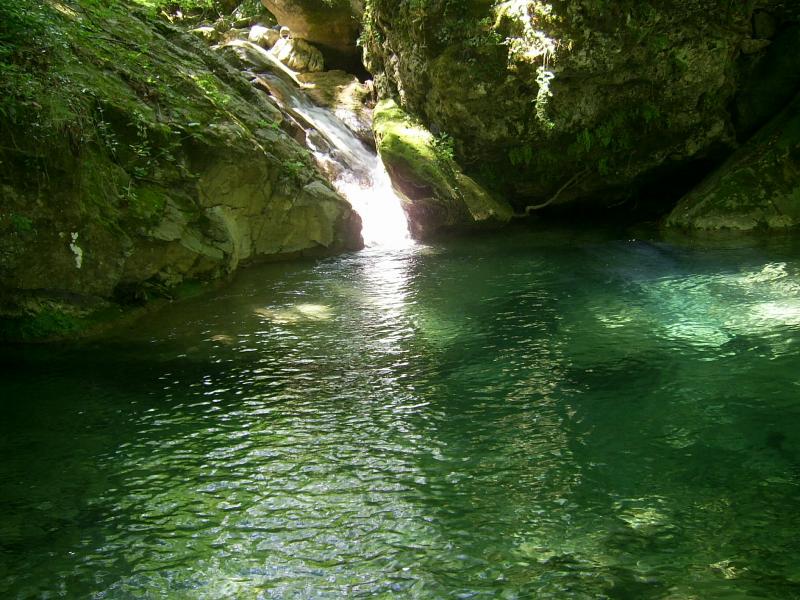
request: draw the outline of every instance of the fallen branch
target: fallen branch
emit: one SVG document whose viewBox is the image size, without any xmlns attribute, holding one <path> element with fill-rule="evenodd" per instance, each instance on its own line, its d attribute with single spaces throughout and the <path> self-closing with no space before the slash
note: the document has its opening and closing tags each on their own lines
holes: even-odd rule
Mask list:
<svg viewBox="0 0 800 600">
<path fill-rule="evenodd" d="M 589 169 L 587 168 L 575 174 L 564 184 L 546 201 L 540 204 L 534 205 L 528 205 L 522 213 L 514 213 L 513 217 L 520 218 L 528 217 L 533 212 L 544 208 L 554 203 L 565 190 L 581 181 L 585 176 L 589 174 Z"/>
</svg>

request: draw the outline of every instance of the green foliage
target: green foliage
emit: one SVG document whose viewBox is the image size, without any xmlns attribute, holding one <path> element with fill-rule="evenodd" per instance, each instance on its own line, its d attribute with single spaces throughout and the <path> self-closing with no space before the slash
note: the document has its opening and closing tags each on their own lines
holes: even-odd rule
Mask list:
<svg viewBox="0 0 800 600">
<path fill-rule="evenodd" d="M 126 199 L 128 208 L 133 217 L 140 220 L 151 223 L 156 223 L 163 212 L 166 205 L 166 198 L 162 192 L 156 188 L 152 187 L 143 187 L 135 189 L 130 183 L 126 190 Z"/>
<path fill-rule="evenodd" d="M 504 38 L 494 29 L 491 18 L 486 17 L 478 20 L 474 20 L 459 18 L 445 18 L 441 27 L 436 32 L 437 41 L 445 46 L 456 44 L 467 48 L 478 49 L 485 47 L 492 47 L 504 44 Z M 455 14 L 459 14 L 452 7 L 457 3 L 451 0 L 447 6 Z M 448 15 L 447 8 L 444 15 Z"/>
<path fill-rule="evenodd" d="M 290 177 L 298 181 L 302 181 L 304 179 L 304 175 L 310 170 L 310 166 L 299 160 L 287 160 L 282 163 L 282 170 Z"/>
<path fill-rule="evenodd" d="M 130 124 L 136 129 L 136 141 L 128 145 L 133 156 L 132 165 L 129 167 L 133 175 L 140 178 L 148 176 L 152 171 L 155 165 L 152 146 L 150 142 L 148 126 L 144 116 L 140 113 L 134 113 L 134 120 Z"/>
<path fill-rule="evenodd" d="M 527 144 L 522 144 L 512 147 L 508 152 L 508 159 L 513 166 L 529 166 L 534 158 L 534 151 L 533 147 Z"/>
<path fill-rule="evenodd" d="M 277 131 L 281 129 L 280 124 L 275 121 L 271 121 L 264 119 L 259 119 L 257 123 L 258 127 L 270 129 Z"/>
<path fill-rule="evenodd" d="M 246 0 L 241 2 L 236 12 L 239 18 L 252 18 L 264 14 L 266 10 L 260 0 Z"/>
<path fill-rule="evenodd" d="M 223 15 L 227 3 L 214 0 L 134 0 L 139 4 L 149 8 L 152 14 L 162 13 L 169 14 L 175 14 L 178 10 L 185 14 L 197 14 L 206 17 Z"/>
<path fill-rule="evenodd" d="M 58 43 L 57 38 L 58 31 L 54 24 L 56 17 L 48 4 L 34 0 L 0 1 L 0 22 L 4 25 L 0 29 L 0 61 L 4 63 L 15 63 L 35 64 L 43 62 L 43 54 L 47 54 Z"/>
<path fill-rule="evenodd" d="M 28 217 L 13 212 L 10 216 L 11 225 L 14 231 L 19 234 L 23 234 L 30 233 L 34 231 L 33 221 Z"/>
<path fill-rule="evenodd" d="M 219 108 L 224 108 L 229 104 L 231 99 L 229 95 L 225 93 L 221 90 L 217 79 L 212 75 L 207 73 L 197 76 L 195 80 L 198 86 L 215 106 Z"/>
<path fill-rule="evenodd" d="M 589 130 L 585 128 L 579 132 L 576 137 L 576 144 L 583 152 L 588 153 L 591 151 L 592 145 L 592 134 Z"/>
<path fill-rule="evenodd" d="M 0 0 L 0 67 L 0 118 L 6 118 L 13 122 L 26 122 L 28 113 L 41 108 L 39 100 L 46 89 L 55 82 L 44 81 L 54 57 L 69 46 L 58 25 L 58 17 L 48 4 L 34 0 L 19 0 L 14 2 Z"/>
<path fill-rule="evenodd" d="M 454 141 L 452 137 L 446 133 L 440 135 L 433 138 L 433 149 L 438 161 L 445 164 L 454 160 Z"/>
</svg>

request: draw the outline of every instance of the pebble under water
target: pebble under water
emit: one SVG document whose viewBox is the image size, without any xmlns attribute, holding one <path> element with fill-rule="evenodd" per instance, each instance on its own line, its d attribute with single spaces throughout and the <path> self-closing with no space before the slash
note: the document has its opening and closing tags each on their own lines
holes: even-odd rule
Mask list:
<svg viewBox="0 0 800 600">
<path fill-rule="evenodd" d="M 225 289 L 172 305 L 108 339 L 76 345 L 5 349 L 0 390 L 0 598 L 332 599 L 337 598 L 618 598 L 800 598 L 800 243 L 788 239 L 696 245 L 631 240 L 608 234 L 567 230 L 547 233 L 516 232 L 390 251 L 371 250 L 319 261 L 250 267 Z"/>
</svg>

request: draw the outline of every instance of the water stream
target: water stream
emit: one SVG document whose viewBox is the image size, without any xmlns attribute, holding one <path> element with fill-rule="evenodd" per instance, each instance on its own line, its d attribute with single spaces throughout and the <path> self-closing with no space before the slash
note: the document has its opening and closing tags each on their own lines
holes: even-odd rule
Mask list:
<svg viewBox="0 0 800 600">
<path fill-rule="evenodd" d="M 800 244 L 790 238 L 750 244 L 684 246 L 596 231 L 519 231 L 395 250 L 375 249 L 315 262 L 264 265 L 244 271 L 227 289 L 175 305 L 106 340 L 76 346 L 11 349 L 2 353 L 0 392 L 0 598 L 340 599 L 543 598 L 627 599 L 796 598 L 800 591 Z"/>
<path fill-rule="evenodd" d="M 249 42 L 238 42 L 260 57 L 264 62 L 274 65 L 273 71 L 260 74 L 262 81 L 280 103 L 305 128 L 307 144 L 324 170 L 333 174 L 333 185 L 350 203 L 362 219 L 364 243 L 369 247 L 395 248 L 408 246 L 412 243 L 401 199 L 393 188 L 388 174 L 380 158 L 375 151 L 365 145 L 331 110 L 314 104 L 300 88 L 300 83 L 293 74 L 267 51 Z"/>
</svg>

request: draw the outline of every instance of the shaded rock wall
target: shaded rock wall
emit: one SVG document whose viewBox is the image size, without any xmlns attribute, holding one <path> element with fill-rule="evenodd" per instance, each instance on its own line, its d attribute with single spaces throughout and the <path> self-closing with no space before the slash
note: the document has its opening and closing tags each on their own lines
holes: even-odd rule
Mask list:
<svg viewBox="0 0 800 600">
<path fill-rule="evenodd" d="M 650 2 L 588 0 L 511 2 L 445 0 L 402 3 L 386 0 L 373 0 L 366 11 L 364 36 L 367 66 L 374 75 L 380 96 L 394 98 L 435 133 L 445 133 L 455 141 L 455 156 L 466 172 L 485 185 L 513 199 L 519 210 L 527 205 L 588 203 L 595 207 L 616 204 L 635 194 L 640 183 L 658 187 L 657 174 L 692 170 L 690 165 L 720 162 L 738 143 L 730 108 L 736 93 L 743 50 L 758 58 L 767 52 L 771 41 L 758 39 L 767 25 L 756 27 L 753 3 L 706 0 Z M 761 2 L 758 10 L 769 9 L 776 28 L 784 27 L 797 9 L 774 2 Z"/>
<path fill-rule="evenodd" d="M 666 225 L 694 230 L 725 230 L 748 231 L 758 229 L 781 229 L 800 226 L 800 95 L 785 110 L 740 149 L 718 170 L 683 199 L 668 217 Z"/>
</svg>

